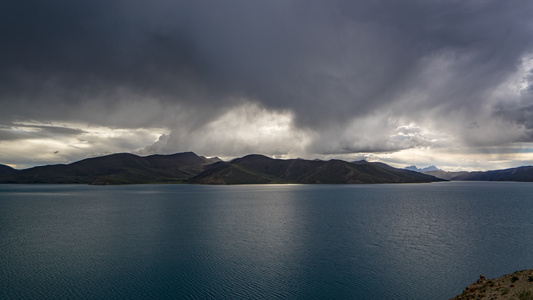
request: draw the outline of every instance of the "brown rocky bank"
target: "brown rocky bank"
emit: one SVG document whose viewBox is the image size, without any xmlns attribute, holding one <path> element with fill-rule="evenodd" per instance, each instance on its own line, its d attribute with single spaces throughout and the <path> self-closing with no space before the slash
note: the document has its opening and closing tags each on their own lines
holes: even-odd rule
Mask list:
<svg viewBox="0 0 533 300">
<path fill-rule="evenodd" d="M 481 275 L 479 280 L 465 288 L 462 294 L 458 295 L 450 300 L 463 300 L 486 299 L 492 299 L 497 300 L 502 299 L 529 300 L 533 300 L 533 269 L 518 271 L 512 274 L 508 274 L 496 279 L 488 279 Z"/>
</svg>

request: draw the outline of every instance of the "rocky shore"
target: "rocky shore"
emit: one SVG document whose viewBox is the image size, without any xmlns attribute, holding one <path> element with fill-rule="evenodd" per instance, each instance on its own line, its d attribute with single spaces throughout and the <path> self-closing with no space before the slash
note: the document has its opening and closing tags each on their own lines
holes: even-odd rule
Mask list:
<svg viewBox="0 0 533 300">
<path fill-rule="evenodd" d="M 533 269 L 514 272 L 516 273 L 505 275 L 499 278 L 491 279 L 487 279 L 481 274 L 479 280 L 465 288 L 462 294 L 458 295 L 450 300 L 464 300 L 485 299 L 490 300 L 510 299 L 521 300 L 533 300 Z"/>
</svg>

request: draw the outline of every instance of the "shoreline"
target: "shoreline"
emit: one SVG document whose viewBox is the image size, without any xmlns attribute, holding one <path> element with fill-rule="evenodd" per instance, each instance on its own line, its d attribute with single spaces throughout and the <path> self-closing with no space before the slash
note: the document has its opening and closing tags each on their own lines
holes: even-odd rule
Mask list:
<svg viewBox="0 0 533 300">
<path fill-rule="evenodd" d="M 479 279 L 465 288 L 462 293 L 450 299 L 451 300 L 489 299 L 494 300 L 510 299 L 523 300 L 533 300 L 533 269 L 527 269 L 504 275 L 498 278 L 488 279 L 481 275 Z"/>
</svg>

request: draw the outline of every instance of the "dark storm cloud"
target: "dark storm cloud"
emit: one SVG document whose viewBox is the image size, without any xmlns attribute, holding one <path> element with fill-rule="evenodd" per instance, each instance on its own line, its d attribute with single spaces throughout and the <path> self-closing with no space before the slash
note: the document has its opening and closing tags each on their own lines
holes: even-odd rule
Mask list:
<svg viewBox="0 0 533 300">
<path fill-rule="evenodd" d="M 522 141 L 533 141 L 533 100 L 527 104 L 521 105 L 500 105 L 497 109 L 495 113 L 496 116 L 501 117 L 512 122 L 525 129 L 527 136 L 522 139 Z"/>
<path fill-rule="evenodd" d="M 181 126 L 198 127 L 245 99 L 257 102 L 265 108 L 292 111 L 298 127 L 308 127 L 320 133 L 322 129 L 344 124 L 355 118 L 396 105 L 394 113 L 408 119 L 418 120 L 429 111 L 448 121 L 459 112 L 466 114 L 478 111 L 492 90 L 517 69 L 524 54 L 532 51 L 533 2 L 524 0 L 512 1 L 181 1 L 56 1 L 4 1 L 0 6 L 0 33 L 3 45 L 0 49 L 0 101 L 2 105 L 0 116 L 4 122 L 15 120 L 73 120 L 112 126 L 141 127 L 158 126 Z M 169 106 L 189 116 L 184 124 L 178 123 Z M 341 146 L 355 151 L 369 146 Z M 372 149 L 391 149 L 390 145 L 377 145 Z M 503 100 L 500 111 L 509 110 Z"/>
</svg>

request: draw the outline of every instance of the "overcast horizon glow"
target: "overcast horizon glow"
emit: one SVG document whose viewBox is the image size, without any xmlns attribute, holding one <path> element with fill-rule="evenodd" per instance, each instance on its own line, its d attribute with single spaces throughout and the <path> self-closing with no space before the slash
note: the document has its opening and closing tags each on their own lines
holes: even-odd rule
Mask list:
<svg viewBox="0 0 533 300">
<path fill-rule="evenodd" d="M 533 164 L 533 2 L 525 0 L 509 1 L 488 0 L 472 1 L 299 1 L 295 0 L 253 1 L 118 1 L 33 1 L 6 1 L 0 4 L 0 33 L 3 43 L 0 54 L 0 162 L 20 169 L 46 164 L 69 163 L 89 157 L 127 151 L 138 155 L 165 154 L 192 151 L 199 155 L 229 159 L 253 153 L 279 158 L 332 159 L 380 161 L 397 167 L 434 165 L 445 170 L 492 170 Z"/>
</svg>

